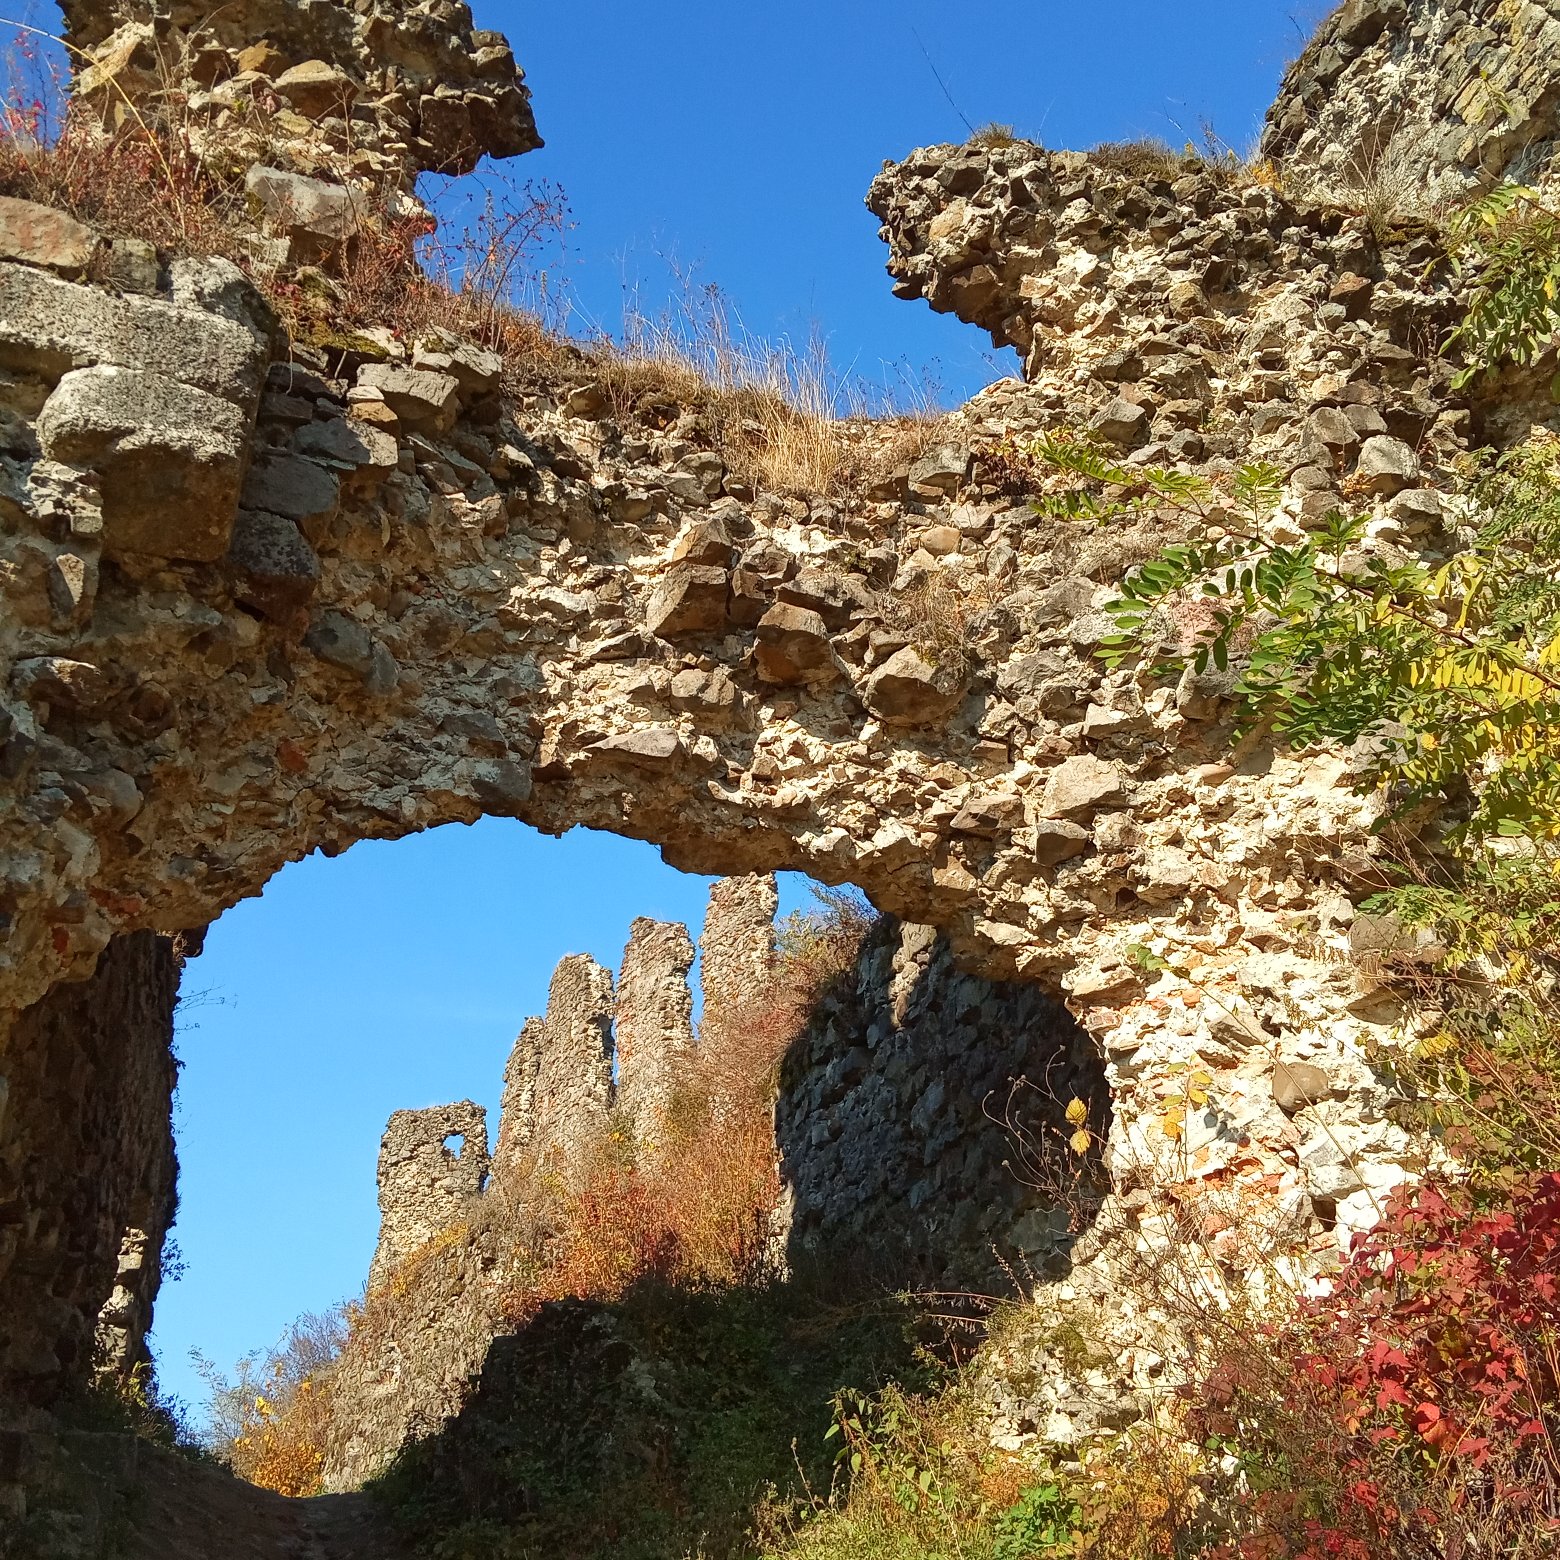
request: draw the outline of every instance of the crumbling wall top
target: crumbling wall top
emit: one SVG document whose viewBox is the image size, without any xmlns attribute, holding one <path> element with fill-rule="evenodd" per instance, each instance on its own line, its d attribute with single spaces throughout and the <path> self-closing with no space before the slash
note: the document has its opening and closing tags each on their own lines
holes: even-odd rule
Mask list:
<svg viewBox="0 0 1560 1560">
<path fill-rule="evenodd" d="M 87 62 L 78 69 L 77 97 L 115 121 L 131 109 L 159 117 L 176 115 L 202 154 L 240 171 L 256 162 L 275 162 L 294 171 L 336 179 L 352 176 L 409 188 L 419 172 L 468 173 L 483 155 L 510 157 L 540 146 L 523 77 L 503 36 L 474 27 L 470 9 L 456 0 L 245 0 L 226 6 L 192 5 L 180 0 L 63 0 L 68 40 Z"/>
</svg>

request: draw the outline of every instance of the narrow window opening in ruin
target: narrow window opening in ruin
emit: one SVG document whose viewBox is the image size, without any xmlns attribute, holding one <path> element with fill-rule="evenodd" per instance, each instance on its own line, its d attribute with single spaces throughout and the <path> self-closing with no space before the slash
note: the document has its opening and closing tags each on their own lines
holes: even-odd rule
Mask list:
<svg viewBox="0 0 1560 1560">
<path fill-rule="evenodd" d="M 445 1153 L 453 1159 L 459 1159 L 465 1151 L 467 1142 L 464 1134 L 452 1133 L 445 1136 L 442 1146 Z"/>
</svg>

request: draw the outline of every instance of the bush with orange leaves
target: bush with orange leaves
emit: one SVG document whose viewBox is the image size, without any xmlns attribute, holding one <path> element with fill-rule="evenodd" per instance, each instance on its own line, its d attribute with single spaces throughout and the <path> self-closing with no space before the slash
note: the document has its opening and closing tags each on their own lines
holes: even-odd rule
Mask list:
<svg viewBox="0 0 1560 1560">
<path fill-rule="evenodd" d="M 546 1302 L 571 1297 L 611 1300 L 642 1277 L 697 1287 L 763 1281 L 775 1267 L 774 1218 L 781 1191 L 773 1129 L 773 1109 L 780 1065 L 823 987 L 852 967 L 873 915 L 868 905 L 851 894 L 818 889 L 819 909 L 790 916 L 779 928 L 777 970 L 769 984 L 701 1030 L 695 1054 L 661 1121 L 653 1152 L 639 1152 L 628 1134 L 617 1133 L 600 1146 L 582 1182 L 559 1197 L 548 1249 L 540 1270 L 506 1296 L 504 1314 L 511 1323 L 525 1319 Z"/>
<path fill-rule="evenodd" d="M 205 1438 L 206 1447 L 247 1481 L 292 1497 L 319 1494 L 332 1417 L 330 1370 L 358 1316 L 356 1307 L 342 1306 L 326 1312 L 300 1316 L 272 1349 L 244 1357 L 231 1380 L 197 1352 L 194 1359 L 210 1391 L 210 1422 Z"/>
</svg>

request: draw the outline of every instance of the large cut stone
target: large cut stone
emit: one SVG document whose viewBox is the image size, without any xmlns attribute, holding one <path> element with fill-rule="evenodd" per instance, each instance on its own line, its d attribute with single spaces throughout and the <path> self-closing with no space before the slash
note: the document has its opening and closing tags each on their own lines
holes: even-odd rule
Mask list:
<svg viewBox="0 0 1560 1560">
<path fill-rule="evenodd" d="M 257 403 L 266 365 L 268 342 L 232 319 L 148 297 L 112 295 L 22 266 L 0 263 L 0 365 L 51 380 L 73 370 L 103 363 L 147 371 L 205 390 L 251 412 Z"/>
<path fill-rule="evenodd" d="M 783 686 L 830 679 L 839 673 L 823 619 L 816 611 L 780 602 L 763 614 L 756 631 L 755 658 L 760 679 Z"/>
<path fill-rule="evenodd" d="M 954 495 L 963 483 L 969 471 L 971 460 L 969 449 L 943 445 L 924 455 L 910 467 L 908 481 L 912 492 L 920 496 L 934 498 Z"/>
<path fill-rule="evenodd" d="M 245 191 L 262 206 L 269 228 L 288 240 L 288 257 L 294 261 L 315 261 L 346 249 L 359 233 L 358 201 L 347 187 L 259 164 L 250 168 L 245 179 Z"/>
<path fill-rule="evenodd" d="M 1050 818 L 1065 818 L 1086 815 L 1099 807 L 1119 803 L 1124 799 L 1125 790 L 1121 772 L 1113 765 L 1088 753 L 1067 759 L 1053 770 L 1043 793 L 1042 806 L 1044 813 Z"/>
<path fill-rule="evenodd" d="M 1418 483 L 1421 478 L 1421 469 L 1417 454 L 1406 442 L 1387 435 L 1379 435 L 1367 440 L 1362 448 L 1358 468 L 1358 475 L 1365 480 L 1374 493 L 1395 494 Z"/>
<path fill-rule="evenodd" d="M 312 460 L 299 456 L 269 452 L 254 461 L 243 484 L 242 501 L 246 507 L 283 516 L 307 527 L 323 524 L 334 516 L 339 505 L 339 482 L 334 474 Z"/>
<path fill-rule="evenodd" d="M 924 725 L 945 721 L 962 699 L 966 685 L 962 669 L 948 662 L 935 662 L 913 646 L 905 646 L 893 654 L 869 679 L 864 694 L 866 704 L 882 722 L 898 725 Z"/>
<path fill-rule="evenodd" d="M 248 431 L 247 419 L 230 403 L 159 374 L 112 366 L 101 366 L 67 372 L 39 415 L 37 431 L 41 449 L 53 461 L 96 469 L 103 477 L 104 548 L 110 556 L 128 553 L 201 561 L 221 559 L 229 547 L 243 471 Z"/>
<path fill-rule="evenodd" d="M 331 114 L 346 117 L 358 93 L 357 85 L 337 66 L 319 59 L 310 59 L 286 69 L 275 80 L 276 91 L 294 110 L 310 118 L 319 119 Z"/>
<path fill-rule="evenodd" d="M 606 738 L 592 745 L 588 752 L 590 757 L 614 758 L 634 765 L 656 767 L 671 763 L 683 755 L 683 744 L 677 732 L 672 727 L 651 727 Z"/>
<path fill-rule="evenodd" d="M 367 364 L 359 372 L 357 384 L 380 391 L 384 400 L 402 421 L 412 426 L 443 426 L 452 420 L 458 408 L 459 382 L 453 375 L 439 372 L 409 369 L 389 364 Z"/>
<path fill-rule="evenodd" d="M 86 270 L 100 241 L 95 231 L 57 209 L 18 199 L 0 196 L 0 258 L 46 268 L 68 277 L 80 277 Z"/>
</svg>

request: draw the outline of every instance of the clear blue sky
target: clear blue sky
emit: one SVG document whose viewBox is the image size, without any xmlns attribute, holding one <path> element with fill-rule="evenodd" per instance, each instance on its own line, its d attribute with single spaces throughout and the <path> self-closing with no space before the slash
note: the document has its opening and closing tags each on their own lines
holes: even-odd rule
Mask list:
<svg viewBox="0 0 1560 1560">
<path fill-rule="evenodd" d="M 666 255 L 724 287 L 751 330 L 804 337 L 815 324 L 827 334 L 835 359 L 877 379 L 885 362 L 930 369 L 949 400 L 973 391 L 996 373 L 984 337 L 889 295 L 882 248 L 861 197 L 883 160 L 966 133 L 925 56 L 971 123 L 1002 121 L 1053 147 L 1154 134 L 1179 143 L 1207 120 L 1236 148 L 1250 143 L 1284 65 L 1328 6 L 1313 0 L 1117 0 L 1111 5 L 1005 0 L 798 0 L 767 7 L 694 0 L 651 7 L 614 0 L 526 6 L 478 3 L 478 24 L 505 30 L 527 72 L 547 147 L 514 165 L 519 176 L 557 180 L 574 207 L 568 278 L 583 317 L 615 330 L 625 276 L 664 290 Z M 184 1174 L 177 1237 L 189 1270 L 163 1292 L 154 1339 L 165 1386 L 194 1400 L 201 1394 L 186 1357 L 196 1345 L 223 1364 L 276 1338 L 292 1316 L 358 1292 L 375 1238 L 374 1163 L 388 1112 L 468 1096 L 496 1107 L 507 1047 L 525 1015 L 541 1010 L 550 969 L 564 952 L 587 951 L 615 966 L 634 915 L 699 920 L 705 884 L 666 869 L 648 847 L 578 832 L 557 842 L 497 820 L 300 863 L 222 919 L 187 974 L 177 1126 Z"/>
</svg>

